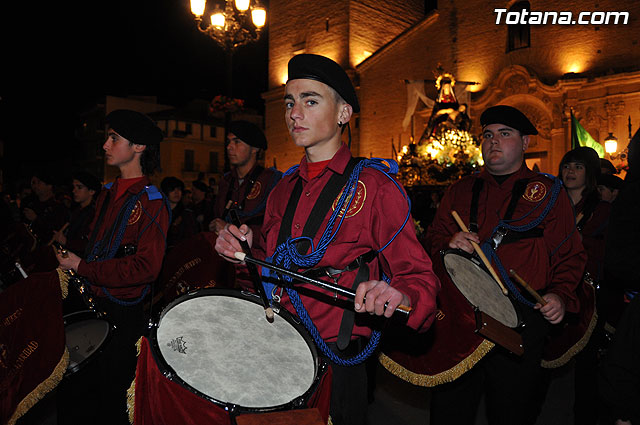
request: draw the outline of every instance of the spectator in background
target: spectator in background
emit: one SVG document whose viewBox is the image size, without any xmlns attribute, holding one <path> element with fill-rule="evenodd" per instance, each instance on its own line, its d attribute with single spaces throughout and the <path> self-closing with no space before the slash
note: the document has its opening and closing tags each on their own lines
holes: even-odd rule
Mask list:
<svg viewBox="0 0 640 425">
<path fill-rule="evenodd" d="M 167 198 L 172 211 L 172 215 L 167 237 L 167 251 L 181 241 L 197 233 L 198 231 L 198 225 L 194 216 L 193 212 L 190 207 L 186 206 L 183 200 L 184 183 L 176 177 L 171 176 L 163 179 L 161 183 L 161 189 Z"/>
<path fill-rule="evenodd" d="M 606 175 L 613 175 L 618 173 L 618 172 L 614 165 L 608 160 L 604 158 L 599 158 L 600 164 L 601 174 Z"/>
<path fill-rule="evenodd" d="M 24 203 L 22 207 L 22 212 L 25 219 L 31 230 L 42 244 L 46 244 L 50 241 L 55 231 L 59 230 L 67 223 L 69 216 L 69 210 L 61 203 L 55 199 L 53 188 L 54 180 L 53 175 L 44 171 L 38 171 L 32 175 L 31 182 L 31 188 L 35 197 Z"/>
<path fill-rule="evenodd" d="M 623 180 L 619 177 L 615 175 L 602 173 L 598 179 L 598 190 L 600 194 L 601 199 L 606 202 L 612 203 L 616 198 L 623 183 Z"/>
<path fill-rule="evenodd" d="M 198 227 L 198 231 L 203 231 L 208 230 L 208 223 L 213 219 L 213 203 L 205 197 L 210 190 L 208 185 L 199 180 L 197 180 L 192 183 L 192 190 L 193 210 Z"/>
</svg>

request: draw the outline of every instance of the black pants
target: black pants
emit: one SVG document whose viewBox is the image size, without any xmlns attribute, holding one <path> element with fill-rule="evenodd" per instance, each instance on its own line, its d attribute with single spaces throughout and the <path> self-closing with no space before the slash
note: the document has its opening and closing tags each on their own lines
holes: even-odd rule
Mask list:
<svg viewBox="0 0 640 425">
<path fill-rule="evenodd" d="M 481 397 L 485 396 L 486 409 L 489 424 L 519 425 L 534 424 L 538 415 L 546 392 L 546 375 L 540 365 L 544 341 L 548 328 L 548 323 L 539 312 L 525 307 L 528 311 L 523 311 L 526 327 L 522 330 L 524 353 L 520 358 L 498 346 L 494 348 L 470 370 L 454 381 L 434 388 L 432 394 L 430 424 L 435 425 L 467 425 L 475 423 L 476 414 Z"/>
<path fill-rule="evenodd" d="M 368 402 L 368 378 L 367 363 L 371 358 L 366 361 L 354 366 L 339 366 L 326 359 L 330 364 L 333 374 L 330 411 L 331 420 L 334 425 L 365 425 Z M 357 355 L 365 344 L 360 338 L 352 341 L 346 349 L 342 352 L 332 343 L 328 344 L 330 348 L 342 358 L 348 358 Z"/>
<path fill-rule="evenodd" d="M 143 302 L 133 306 L 123 306 L 102 298 L 98 303 L 98 308 L 107 313 L 107 318 L 116 328 L 112 333 L 103 350 L 82 369 L 64 380 L 58 388 L 58 424 L 112 424 L 129 424 L 127 410 L 127 391 L 135 376 L 137 357 L 136 343 L 146 330 L 148 321 L 143 310 Z"/>
</svg>

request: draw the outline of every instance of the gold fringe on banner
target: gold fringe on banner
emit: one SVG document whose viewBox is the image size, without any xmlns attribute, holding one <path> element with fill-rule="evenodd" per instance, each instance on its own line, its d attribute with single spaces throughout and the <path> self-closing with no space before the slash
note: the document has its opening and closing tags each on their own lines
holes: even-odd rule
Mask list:
<svg viewBox="0 0 640 425">
<path fill-rule="evenodd" d="M 49 377 L 42 382 L 19 402 L 12 416 L 7 423 L 7 425 L 14 425 L 19 418 L 21 417 L 48 393 L 56 387 L 62 379 L 67 369 L 69 361 L 69 353 L 66 347 L 60 360 Z"/>
<path fill-rule="evenodd" d="M 411 371 L 399 364 L 383 353 L 380 353 L 378 361 L 391 373 L 407 382 L 418 386 L 431 387 L 453 381 L 469 370 L 493 348 L 495 344 L 487 340 L 483 340 L 481 344 L 467 357 L 453 367 L 447 370 L 434 375 L 419 374 Z"/>
<path fill-rule="evenodd" d="M 135 376 L 130 386 L 127 391 L 127 409 L 129 421 L 131 425 L 135 424 L 134 423 L 135 417 L 135 396 L 136 378 Z M 140 337 L 136 343 L 137 355 L 139 357 L 141 350 L 141 346 L 143 337 Z"/>
<path fill-rule="evenodd" d="M 62 299 L 66 299 L 68 295 L 68 289 L 69 277 L 67 273 L 60 268 L 59 267 L 55 269 L 57 271 L 60 283 L 62 296 Z"/>
<path fill-rule="evenodd" d="M 596 325 L 597 320 L 598 316 L 595 310 L 588 327 L 581 339 L 563 354 L 563 355 L 556 359 L 551 361 L 541 360 L 541 366 L 548 369 L 557 368 L 563 366 L 584 348 L 587 344 Z"/>
</svg>

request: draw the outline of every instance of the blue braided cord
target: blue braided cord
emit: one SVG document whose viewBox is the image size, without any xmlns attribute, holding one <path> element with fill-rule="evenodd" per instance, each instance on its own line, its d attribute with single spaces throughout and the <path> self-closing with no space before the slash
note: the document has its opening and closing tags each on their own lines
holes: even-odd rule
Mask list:
<svg viewBox="0 0 640 425">
<path fill-rule="evenodd" d="M 323 233 L 317 247 L 313 247 L 313 240 L 309 237 L 289 238 L 277 247 L 272 258 L 274 263 L 286 268 L 290 268 L 292 263 L 303 268 L 309 268 L 315 266 L 323 257 L 329 245 L 335 238 L 343 222 L 355 196 L 351 196 L 345 208 L 346 197 L 356 190 L 360 173 L 365 166 L 379 170 L 395 183 L 397 188 L 402 192 L 401 188 L 398 184 L 388 173 L 397 173 L 398 169 L 397 161 L 386 160 L 386 165 L 380 158 L 371 158 L 359 161 L 351 174 Z M 325 343 L 311 319 L 298 294 L 294 289 L 287 287 L 286 291 L 295 309 L 303 324 L 311 334 L 318 347 L 333 363 L 344 366 L 350 366 L 358 364 L 367 359 L 375 350 L 380 341 L 381 331 L 373 331 L 369 341 L 360 354 L 348 359 L 343 359 L 337 356 Z M 300 254 L 297 249 L 297 243 L 302 240 L 308 240 L 312 246 L 309 254 Z M 410 215 L 410 201 L 405 194 L 405 198 L 409 203 L 409 209 L 406 217 L 401 227 L 393 236 L 378 252 L 386 248 L 397 236 L 406 224 Z M 345 211 L 334 231 L 333 230 L 337 216 L 343 211 Z M 272 284 L 264 282 L 266 292 L 270 293 L 273 288 Z M 278 276 L 288 282 L 292 282 L 292 278 L 288 276 Z M 284 175 L 292 174 L 296 167 L 292 167 Z M 263 275 L 271 275 L 268 271 L 263 268 Z M 383 274 L 383 279 L 389 283 L 390 279 Z"/>
<path fill-rule="evenodd" d="M 115 255 L 122 241 L 128 220 L 128 217 L 127 220 L 122 220 L 120 227 L 113 242 L 110 242 L 110 248 L 108 253 L 96 259 L 95 261 L 102 261 L 114 258 Z M 123 306 L 130 306 L 135 305 L 141 302 L 147 294 L 150 288 L 150 285 L 146 285 L 140 297 L 131 301 L 126 301 L 118 299 L 111 294 L 106 287 L 101 287 L 102 292 L 113 302 Z M 126 208 L 125 211 L 132 211 L 136 203 L 145 192 L 145 189 L 134 196 L 127 202 L 123 208 Z M 140 236 L 153 222 L 154 224 L 161 210 L 161 207 L 153 218 L 141 205 L 142 211 L 151 218 L 151 222 L 140 232 Z M 163 204 L 167 209 L 169 216 L 169 223 L 171 220 L 171 209 L 167 198 L 162 194 Z M 164 238 L 166 249 L 166 236 L 159 225 L 156 223 Z M 91 257 L 95 257 L 98 244 L 95 244 Z"/>
<path fill-rule="evenodd" d="M 513 294 L 517 301 L 521 303 L 530 307 L 533 307 L 535 304 L 526 299 L 519 291 L 511 280 L 509 276 L 496 253 L 490 246 L 486 241 L 482 247 L 487 256 L 490 261 L 493 259 L 504 282 L 508 288 L 510 293 Z"/>
<path fill-rule="evenodd" d="M 544 220 L 556 201 L 562 187 L 561 181 L 553 176 L 549 176 L 553 178 L 553 185 L 551 191 L 545 195 L 545 197 L 537 203 L 535 207 L 522 216 L 518 218 L 510 220 L 500 220 L 498 224 L 490 234 L 493 234 L 501 227 L 512 231 L 519 232 L 527 231 L 539 225 Z M 503 280 L 511 293 L 515 296 L 516 300 L 525 305 L 532 307 L 536 304 L 526 299 L 519 291 L 511 280 L 506 270 L 502 264 L 497 254 L 487 241 L 482 244 L 482 250 L 489 259 L 493 259 Z M 527 217 L 541 205 L 549 197 L 550 197 L 545 207 L 541 213 L 537 218 L 526 224 L 518 226 L 513 226 L 507 223 L 521 221 Z"/>
</svg>

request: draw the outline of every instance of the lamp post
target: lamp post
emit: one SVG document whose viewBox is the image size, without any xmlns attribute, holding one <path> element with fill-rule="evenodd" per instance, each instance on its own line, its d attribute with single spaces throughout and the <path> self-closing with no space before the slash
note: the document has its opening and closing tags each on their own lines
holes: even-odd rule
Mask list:
<svg viewBox="0 0 640 425">
<path fill-rule="evenodd" d="M 234 52 L 240 47 L 259 39 L 266 22 L 266 11 L 259 0 L 224 0 L 224 8 L 220 8 L 220 5 L 216 3 L 214 8 L 210 15 L 210 23 L 204 24 L 203 19 L 206 9 L 206 0 L 191 0 L 191 10 L 195 18 L 198 30 L 213 39 L 225 51 L 226 67 L 225 95 L 232 99 L 233 70 L 231 65 Z M 224 143 L 226 143 L 231 117 L 231 112 L 225 112 L 225 126 Z M 225 148 L 225 171 L 228 171 L 228 159 Z"/>
</svg>

